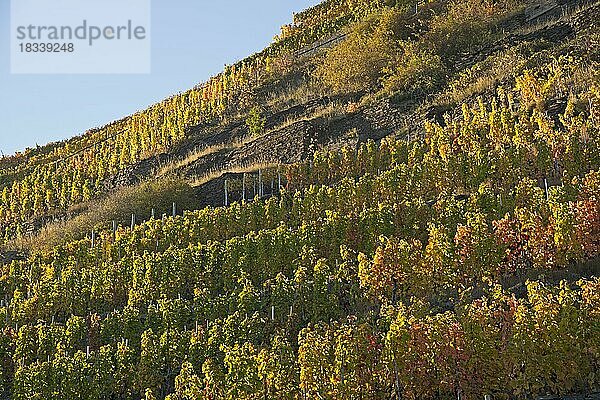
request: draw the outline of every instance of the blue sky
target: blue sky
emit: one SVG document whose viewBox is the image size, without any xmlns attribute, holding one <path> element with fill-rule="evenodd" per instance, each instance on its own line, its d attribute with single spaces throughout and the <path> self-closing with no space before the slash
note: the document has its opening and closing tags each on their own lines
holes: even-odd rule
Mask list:
<svg viewBox="0 0 600 400">
<path fill-rule="evenodd" d="M 25 148 L 71 137 L 144 108 L 172 94 L 189 88 L 222 70 L 224 64 L 230 64 L 265 47 L 279 31 L 281 25 L 291 22 L 293 13 L 319 3 L 319 0 L 210 0 L 152 0 L 152 73 L 143 75 L 11 75 L 9 54 L 10 0 L 0 0 L 0 151 L 6 155 Z"/>
</svg>

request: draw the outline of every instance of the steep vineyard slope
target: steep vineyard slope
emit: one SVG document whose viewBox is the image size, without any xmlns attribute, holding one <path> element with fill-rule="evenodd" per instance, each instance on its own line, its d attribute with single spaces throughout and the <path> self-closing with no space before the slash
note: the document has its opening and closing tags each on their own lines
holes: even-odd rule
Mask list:
<svg viewBox="0 0 600 400">
<path fill-rule="evenodd" d="M 232 67 L 210 82 L 124 120 L 65 143 L 49 145 L 2 161 L 3 217 L 7 249 L 23 246 L 24 254 L 7 253 L 0 262 L 0 398 L 18 399 L 466 399 L 597 398 L 600 388 L 600 2 L 435 1 L 424 3 L 328 0 L 300 15 L 266 51 Z M 23 229 L 35 232 L 47 218 L 62 218 L 29 239 Z M 90 145 L 106 149 L 107 160 L 93 159 Z M 53 204 L 55 186 L 71 194 Z M 47 181 L 49 171 L 65 184 Z M 72 207 L 65 215 L 58 212 L 59 205 Z"/>
</svg>

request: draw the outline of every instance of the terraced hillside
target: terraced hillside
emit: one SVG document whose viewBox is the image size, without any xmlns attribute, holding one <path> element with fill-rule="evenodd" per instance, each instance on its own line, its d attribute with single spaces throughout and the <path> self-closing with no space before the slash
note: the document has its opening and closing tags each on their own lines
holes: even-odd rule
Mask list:
<svg viewBox="0 0 600 400">
<path fill-rule="evenodd" d="M 0 397 L 15 399 L 355 399 L 596 398 L 600 389 L 600 2 L 435 1 L 415 4 L 397 1 L 329 0 L 299 15 L 266 50 L 237 64 L 206 83 L 145 110 L 71 140 L 38 148 L 0 161 L 0 214 L 6 250 L 0 260 Z"/>
</svg>

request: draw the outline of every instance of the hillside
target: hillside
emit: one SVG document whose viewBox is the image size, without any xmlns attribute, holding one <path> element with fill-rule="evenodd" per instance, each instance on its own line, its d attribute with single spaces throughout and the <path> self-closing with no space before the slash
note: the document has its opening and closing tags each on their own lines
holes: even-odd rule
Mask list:
<svg viewBox="0 0 600 400">
<path fill-rule="evenodd" d="M 598 398 L 600 380 L 600 1 L 490 0 L 410 2 L 383 0 L 327 0 L 299 14 L 265 50 L 229 67 L 206 82 L 132 115 L 72 138 L 0 159 L 0 399 L 429 399 Z"/>
</svg>

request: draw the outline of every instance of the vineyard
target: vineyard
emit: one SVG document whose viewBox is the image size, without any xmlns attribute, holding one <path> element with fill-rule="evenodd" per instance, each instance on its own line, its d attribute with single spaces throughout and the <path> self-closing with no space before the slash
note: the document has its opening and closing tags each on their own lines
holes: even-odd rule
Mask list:
<svg viewBox="0 0 600 400">
<path fill-rule="evenodd" d="M 68 207 L 102 194 L 102 181 L 119 171 L 139 161 L 168 151 L 186 138 L 186 131 L 197 125 L 220 123 L 233 115 L 239 106 L 247 106 L 254 87 L 269 77 L 282 61 L 278 57 L 308 45 L 321 36 L 334 32 L 356 19 L 367 10 L 384 7 L 381 3 L 362 0 L 346 0 L 339 5 L 332 1 L 322 10 L 318 7 L 298 16 L 296 27 L 282 27 L 282 33 L 273 44 L 263 51 L 226 68 L 223 72 L 195 88 L 179 94 L 138 113 L 100 128 L 90 130 L 84 135 L 63 143 L 58 143 L 27 151 L 12 157 L 3 158 L 0 162 L 0 219 L 5 240 L 23 235 L 23 223 L 34 218 L 49 217 Z M 330 12 L 337 16 L 333 22 L 327 17 Z"/>
<path fill-rule="evenodd" d="M 0 221 L 5 249 L 32 242 L 17 259 L 0 260 L 0 399 L 398 399 L 481 399 L 584 398 L 600 391 L 600 3 L 572 3 L 544 22 L 533 21 L 543 14 L 529 3 L 479 1 L 407 3 L 397 1 L 328 0 L 297 15 L 269 47 L 205 83 L 139 113 L 62 143 L 51 144 L 0 160 Z M 53 242 L 22 231 L 33 220 L 51 220 L 84 205 L 100 219 Z M 147 182 L 125 193 L 106 189 L 108 179 L 162 157 L 172 163 L 147 169 Z M 246 154 L 267 148 L 301 159 L 290 163 L 264 156 L 260 164 L 240 165 Z M 281 120 L 294 96 L 278 92 L 286 78 L 293 94 L 308 90 L 292 120 Z M 300 126 L 303 135 L 318 134 L 296 149 L 285 135 Z M 326 89 L 328 110 L 303 106 L 323 94 Z M 524 30 L 511 27 L 510 20 L 533 20 Z M 346 36 L 329 44 L 328 38 L 343 31 Z M 310 54 L 294 59 L 292 55 L 308 47 Z M 341 68 L 340 57 L 357 59 Z M 312 44 L 321 40 L 328 44 L 318 51 Z M 334 131 L 348 123 L 354 131 Z M 176 177 L 186 183 L 161 184 Z M 394 70 L 382 56 L 400 64 Z M 469 58 L 482 58 L 456 70 Z M 457 46 L 473 53 L 459 56 Z M 118 219 L 135 213 L 131 223 Z M 505 39 L 512 47 L 493 46 Z"/>
</svg>

